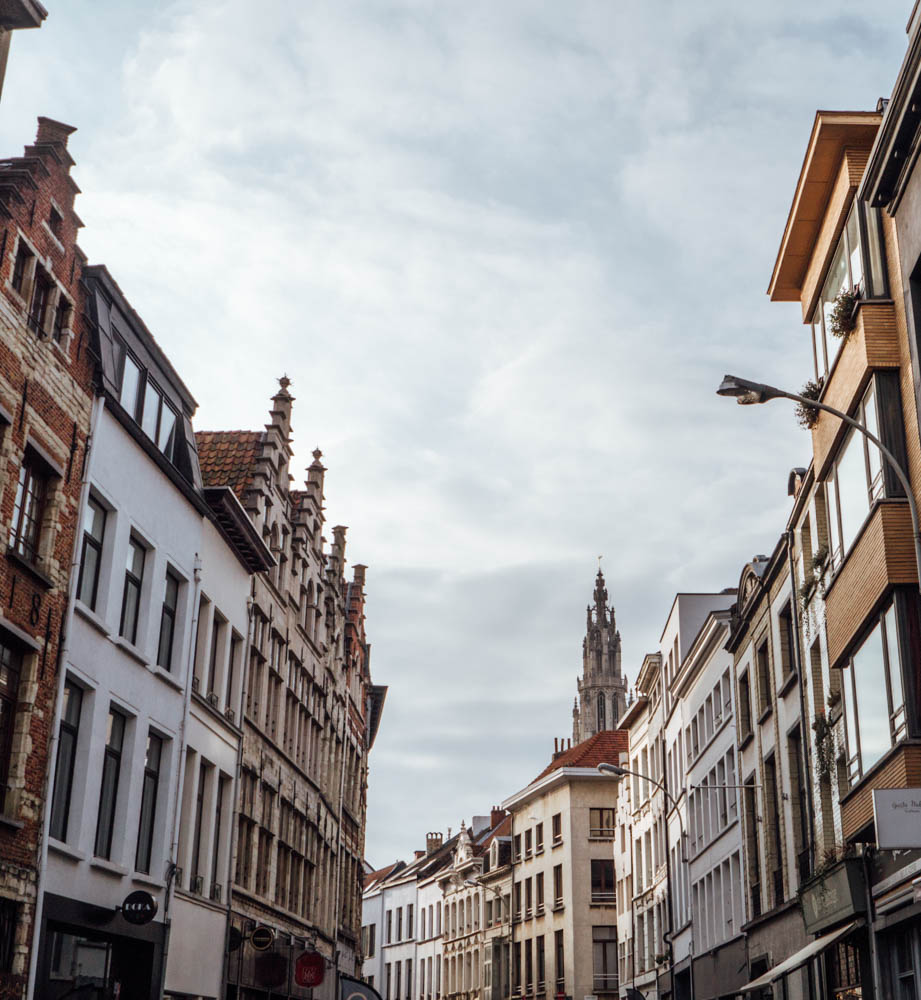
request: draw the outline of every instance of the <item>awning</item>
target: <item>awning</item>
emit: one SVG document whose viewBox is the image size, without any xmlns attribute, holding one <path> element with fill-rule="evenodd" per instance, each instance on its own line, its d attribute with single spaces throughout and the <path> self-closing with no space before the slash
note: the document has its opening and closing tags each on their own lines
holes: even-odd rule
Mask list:
<svg viewBox="0 0 921 1000">
<path fill-rule="evenodd" d="M 746 992 L 768 986 L 789 972 L 794 971 L 859 926 L 863 921 L 853 921 L 847 925 L 816 939 L 762 975 L 740 988 L 737 992 Z"/>
</svg>

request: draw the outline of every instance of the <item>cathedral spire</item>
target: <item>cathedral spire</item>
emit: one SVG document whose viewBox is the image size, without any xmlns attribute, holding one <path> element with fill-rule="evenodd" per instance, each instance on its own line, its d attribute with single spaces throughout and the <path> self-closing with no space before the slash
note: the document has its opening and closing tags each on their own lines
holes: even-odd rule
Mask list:
<svg viewBox="0 0 921 1000">
<path fill-rule="evenodd" d="M 621 674 L 621 638 L 616 628 L 614 610 L 608 606 L 608 593 L 599 558 L 599 566 L 595 580 L 594 603 L 587 608 L 586 633 L 583 643 L 583 672 L 577 683 L 578 694 L 574 711 L 573 737 L 575 742 L 581 742 L 601 731 L 615 728 L 626 707 L 626 686 Z"/>
</svg>

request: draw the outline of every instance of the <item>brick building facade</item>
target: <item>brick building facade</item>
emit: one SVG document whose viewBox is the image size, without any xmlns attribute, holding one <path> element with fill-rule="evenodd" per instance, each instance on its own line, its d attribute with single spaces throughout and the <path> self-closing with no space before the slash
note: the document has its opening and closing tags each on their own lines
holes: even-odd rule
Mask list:
<svg viewBox="0 0 921 1000">
<path fill-rule="evenodd" d="M 81 488 L 81 474 L 91 413 L 92 362 L 85 335 L 80 280 L 84 257 L 75 242 L 81 223 L 73 209 L 78 189 L 70 174 L 73 161 L 66 148 L 71 127 L 40 117 L 36 140 L 21 156 L 0 161 L 0 505 L 3 551 L 0 555 L 0 997 L 20 997 L 25 991 L 33 932 L 46 775 L 53 744 L 51 730 L 58 673 Z"/>
</svg>

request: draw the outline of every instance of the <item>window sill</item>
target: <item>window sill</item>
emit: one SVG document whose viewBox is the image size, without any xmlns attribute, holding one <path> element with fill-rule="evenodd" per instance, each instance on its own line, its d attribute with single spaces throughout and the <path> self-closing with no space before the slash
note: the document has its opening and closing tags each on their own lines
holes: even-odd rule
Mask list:
<svg viewBox="0 0 921 1000">
<path fill-rule="evenodd" d="M 81 851 L 67 844 L 49 836 L 48 843 L 48 848 L 55 853 L 67 858 L 72 861 L 79 862 L 86 860 L 86 855 Z"/>
<path fill-rule="evenodd" d="M 0 813 L 0 827 L 4 827 L 13 830 L 18 830 L 23 828 L 24 822 L 10 815 Z"/>
<path fill-rule="evenodd" d="M 134 872 L 131 876 L 132 881 L 140 884 L 160 890 L 163 890 L 167 887 L 165 881 L 156 879 L 143 873 L 138 872 Z"/>
<path fill-rule="evenodd" d="M 553 841 L 551 847 L 555 849 L 563 845 L 563 841 L 561 837 L 561 839 Z"/>
<path fill-rule="evenodd" d="M 140 649 L 121 636 L 110 636 L 110 639 L 114 645 L 141 665 L 147 667 L 153 666 Z"/>
<path fill-rule="evenodd" d="M 563 901 L 556 901 L 551 908 L 552 912 L 558 912 L 564 910 L 564 905 Z"/>
<path fill-rule="evenodd" d="M 773 712 L 773 707 L 769 705 L 762 712 L 758 719 L 758 724 L 761 725 L 769 719 Z"/>
<path fill-rule="evenodd" d="M 78 599 L 74 602 L 74 611 L 78 614 L 104 636 L 108 638 L 112 638 L 110 630 L 103 619 L 92 609 Z"/>
<path fill-rule="evenodd" d="M 739 738 L 738 748 L 741 752 L 752 741 L 754 737 L 754 733 L 750 730 Z"/>
<path fill-rule="evenodd" d="M 128 868 L 103 858 L 95 857 L 90 862 L 91 867 L 99 870 L 116 877 L 123 877 L 128 875 Z"/>
<path fill-rule="evenodd" d="M 152 673 L 165 683 L 172 687 L 178 692 L 183 692 L 183 685 L 168 671 L 156 664 L 150 663 L 148 666 Z"/>
<path fill-rule="evenodd" d="M 54 584 L 52 580 L 35 564 L 31 562 L 11 546 L 7 548 L 7 557 L 18 565 L 32 576 L 43 586 L 47 589 L 53 588 Z"/>
<path fill-rule="evenodd" d="M 776 693 L 778 697 L 782 697 L 785 695 L 794 687 L 798 680 L 798 675 L 795 671 L 791 671 L 783 680 L 779 688 Z"/>
</svg>

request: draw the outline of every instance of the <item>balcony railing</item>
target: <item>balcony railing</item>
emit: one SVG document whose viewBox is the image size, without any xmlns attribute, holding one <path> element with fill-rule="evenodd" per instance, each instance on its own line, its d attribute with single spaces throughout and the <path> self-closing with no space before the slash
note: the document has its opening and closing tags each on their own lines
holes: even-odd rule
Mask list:
<svg viewBox="0 0 921 1000">
<path fill-rule="evenodd" d="M 615 835 L 615 829 L 612 827 L 592 827 L 590 830 L 590 837 L 596 837 L 613 838 Z"/>
<path fill-rule="evenodd" d="M 616 893 L 613 891 L 607 891 L 595 890 L 593 889 L 591 893 L 591 902 L 594 903 L 613 905 L 616 901 Z"/>
</svg>

